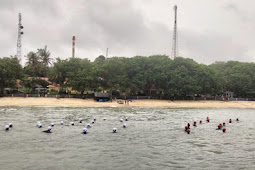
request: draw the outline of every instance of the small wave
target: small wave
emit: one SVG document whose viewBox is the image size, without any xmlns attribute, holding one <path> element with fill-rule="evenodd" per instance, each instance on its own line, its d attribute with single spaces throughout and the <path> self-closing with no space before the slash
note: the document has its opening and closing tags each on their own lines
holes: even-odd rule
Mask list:
<svg viewBox="0 0 255 170">
<path fill-rule="evenodd" d="M 214 151 L 210 150 L 208 151 L 216 154 L 223 154 L 225 152 L 219 151 Z"/>
<path fill-rule="evenodd" d="M 200 147 L 208 147 L 208 145 L 206 144 L 194 144 L 195 146 Z"/>
</svg>

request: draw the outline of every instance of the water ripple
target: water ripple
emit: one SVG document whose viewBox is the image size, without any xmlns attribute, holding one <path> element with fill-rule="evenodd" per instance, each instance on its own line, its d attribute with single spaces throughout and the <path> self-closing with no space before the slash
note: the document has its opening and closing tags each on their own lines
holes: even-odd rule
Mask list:
<svg viewBox="0 0 255 170">
<path fill-rule="evenodd" d="M 0 145 L 0 163 L 1 169 L 119 169 L 220 169 L 254 169 L 255 165 L 254 159 L 255 149 L 253 145 L 255 137 L 254 131 L 255 113 L 254 109 L 179 109 L 157 108 L 96 108 L 42 107 L 2 107 L 0 110 L 0 126 L 3 128 L 0 131 L 1 140 Z M 240 121 L 226 124 L 227 131 L 225 134 L 215 129 L 220 122 L 228 122 L 229 117 L 235 120 L 238 116 Z M 196 127 L 191 126 L 191 132 L 188 136 L 184 131 L 184 127 L 187 122 L 199 121 L 200 119 L 204 122 Z M 81 134 L 83 128 L 94 118 L 98 120 L 88 129 L 88 134 Z M 55 123 L 51 134 L 46 134 L 42 132 L 51 122 Z M 14 127 L 5 133 L 3 126 L 12 122 Z M 35 126 L 39 120 L 43 125 L 42 130 Z M 119 122 L 120 118 L 124 119 L 125 117 L 129 117 L 129 121 Z M 209 124 L 204 121 L 207 115 L 211 120 Z M 112 133 L 112 127 L 117 127 L 117 133 Z M 74 121 L 76 126 L 70 126 L 69 121 Z M 78 123 L 79 117 L 83 118 L 83 123 Z M 127 123 L 127 128 L 123 129 L 123 123 Z M 65 125 L 61 126 L 59 121 L 64 121 Z"/>
</svg>

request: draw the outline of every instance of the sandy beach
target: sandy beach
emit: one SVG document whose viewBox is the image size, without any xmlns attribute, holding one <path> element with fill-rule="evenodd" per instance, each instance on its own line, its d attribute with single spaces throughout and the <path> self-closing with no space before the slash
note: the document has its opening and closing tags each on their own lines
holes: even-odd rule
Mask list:
<svg viewBox="0 0 255 170">
<path fill-rule="evenodd" d="M 116 100 L 114 100 L 111 102 L 97 102 L 92 99 L 85 99 L 63 98 L 37 98 L 29 97 L 25 98 L 19 97 L 4 97 L 0 99 L 0 107 L 6 107 L 10 106 L 19 107 L 36 107 L 40 106 L 47 107 L 47 106 L 52 107 L 156 107 L 179 108 L 255 108 L 255 101 L 181 101 L 159 100 L 134 100 L 128 104 L 118 104 Z"/>
</svg>

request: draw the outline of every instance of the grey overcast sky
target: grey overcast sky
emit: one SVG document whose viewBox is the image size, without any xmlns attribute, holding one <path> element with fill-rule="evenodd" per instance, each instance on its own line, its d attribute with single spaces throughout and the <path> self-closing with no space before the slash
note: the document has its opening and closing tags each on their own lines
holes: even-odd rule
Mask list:
<svg viewBox="0 0 255 170">
<path fill-rule="evenodd" d="M 22 23 L 24 27 L 24 34 L 22 37 L 22 54 L 25 55 L 30 51 L 34 51 L 47 45 L 51 53 L 51 57 L 55 58 L 59 57 L 63 59 L 71 57 L 72 53 L 72 36 L 76 35 L 76 57 L 87 58 L 93 61 L 97 56 L 106 54 L 106 48 L 109 48 L 109 57 L 116 56 L 132 57 L 138 55 L 144 55 L 165 54 L 171 56 L 172 44 L 172 36 L 174 24 L 174 15 L 173 6 L 178 5 L 178 33 L 179 55 L 185 58 L 191 58 L 200 63 L 210 64 L 216 61 L 225 61 L 234 60 L 246 62 L 255 62 L 255 0 L 143 0 L 0 0 L 0 57 L 6 57 L 16 54 L 18 13 L 22 13 Z M 23 56 L 23 63 L 26 61 Z"/>
</svg>

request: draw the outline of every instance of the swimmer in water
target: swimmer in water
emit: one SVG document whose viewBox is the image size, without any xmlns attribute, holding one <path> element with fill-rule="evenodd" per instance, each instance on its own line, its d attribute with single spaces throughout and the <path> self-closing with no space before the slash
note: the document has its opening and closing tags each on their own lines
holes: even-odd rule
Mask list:
<svg viewBox="0 0 255 170">
<path fill-rule="evenodd" d="M 13 127 L 12 123 L 9 123 L 9 127 L 12 128 Z"/>
<path fill-rule="evenodd" d="M 221 130 L 222 128 L 222 124 L 219 124 L 217 129 L 215 130 Z"/>
<path fill-rule="evenodd" d="M 226 128 L 224 128 L 222 130 L 224 134 L 226 132 Z"/>
<path fill-rule="evenodd" d="M 37 128 L 41 128 L 42 126 L 42 124 L 40 123 L 36 125 L 39 127 Z"/>
<path fill-rule="evenodd" d="M 5 125 L 5 130 L 8 131 L 9 129 L 9 125 Z"/>
<path fill-rule="evenodd" d="M 79 123 L 82 123 L 82 118 L 79 118 Z"/>
<path fill-rule="evenodd" d="M 85 134 L 87 134 L 87 130 L 88 129 L 84 128 L 82 133 Z"/>
<path fill-rule="evenodd" d="M 49 124 L 53 127 L 54 125 L 54 123 Z"/>
<path fill-rule="evenodd" d="M 51 126 L 48 126 L 48 129 L 43 131 L 43 132 L 48 133 L 52 133 L 51 130 Z"/>
<path fill-rule="evenodd" d="M 128 117 L 127 118 L 126 116 L 125 121 L 128 121 Z"/>
<path fill-rule="evenodd" d="M 116 133 L 117 132 L 117 128 L 113 128 L 113 133 Z"/>
<path fill-rule="evenodd" d="M 92 127 L 91 126 L 88 122 L 87 127 L 88 128 Z"/>
<path fill-rule="evenodd" d="M 37 127 L 40 128 L 42 127 L 42 124 L 39 122 L 37 122 Z"/>
<path fill-rule="evenodd" d="M 70 122 L 70 125 L 74 126 L 74 122 Z"/>
<path fill-rule="evenodd" d="M 60 124 L 63 125 L 64 125 L 64 122 L 62 120 Z"/>
<path fill-rule="evenodd" d="M 127 126 L 125 122 L 123 125 L 123 128 L 126 128 Z"/>
<path fill-rule="evenodd" d="M 185 131 L 188 131 L 186 130 L 191 129 L 187 126 L 185 126 Z"/>
</svg>

